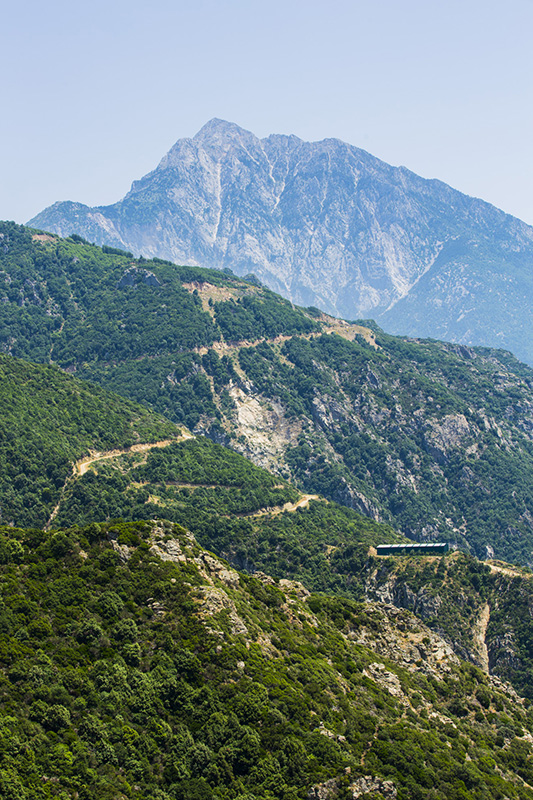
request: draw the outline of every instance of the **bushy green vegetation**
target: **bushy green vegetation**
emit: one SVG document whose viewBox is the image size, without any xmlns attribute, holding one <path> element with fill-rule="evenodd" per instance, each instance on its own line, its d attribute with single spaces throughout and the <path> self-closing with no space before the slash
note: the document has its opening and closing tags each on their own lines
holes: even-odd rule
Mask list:
<svg viewBox="0 0 533 800">
<path fill-rule="evenodd" d="M 484 556 L 488 544 L 506 560 L 529 563 L 533 544 L 533 453 L 530 398 L 533 372 L 506 353 L 431 342 L 412 342 L 389 336 L 373 325 L 377 349 L 357 334 L 353 342 L 336 335 L 315 335 L 325 328 L 313 308 L 307 315 L 266 289 L 238 280 L 232 273 L 177 266 L 159 259 L 147 261 L 108 248 L 104 251 L 77 238 L 32 241 L 30 230 L 7 222 L 0 227 L 0 343 L 9 353 L 36 361 L 52 361 L 188 426 L 209 432 L 223 442 L 239 436 L 236 410 L 228 390 L 237 383 L 248 393 L 280 403 L 286 418 L 300 423 L 301 436 L 291 442 L 280 466 L 299 487 L 381 518 L 411 538 L 445 538 Z M 222 357 L 209 346 L 222 339 L 231 345 Z M 203 286 L 212 287 L 214 300 L 198 293 Z M 281 344 L 277 335 L 290 337 Z"/>
<path fill-rule="evenodd" d="M 40 367 L 3 355 L 0 360 L 3 393 L 1 401 L 2 456 L 0 469 L 3 519 L 37 526 L 46 523 L 57 504 L 54 523 L 67 526 L 122 518 L 126 520 L 166 518 L 191 529 L 200 543 L 249 571 L 262 570 L 278 578 L 289 577 L 301 580 L 312 589 L 360 600 L 370 593 L 380 597 L 380 587 L 390 584 L 389 597 L 398 605 L 405 605 L 446 638 L 463 657 L 477 660 L 472 647 L 472 631 L 485 602 L 492 608 L 487 636 L 492 671 L 511 682 L 522 693 L 533 698 L 533 664 L 529 650 L 533 635 L 528 609 L 533 603 L 531 583 L 527 578 L 517 580 L 491 571 L 473 558 L 464 556 L 444 559 L 376 559 L 368 554 L 369 546 L 403 540 L 393 530 L 334 503 L 315 500 L 293 511 L 282 511 L 285 504 L 294 504 L 302 497 L 295 488 L 233 452 L 204 438 L 189 439 L 143 453 L 131 453 L 95 462 L 83 476 L 72 476 L 72 463 L 90 450 L 122 449 L 140 441 L 154 441 L 179 434 L 175 426 L 95 386 L 86 385 L 52 367 Z"/>
<path fill-rule="evenodd" d="M 8 223 L 0 225 L 0 346 L 12 354 L 37 361 L 52 361 L 190 427 L 254 453 L 255 443 L 243 441 L 232 388 L 276 406 L 297 431 L 278 461 L 281 474 L 289 475 L 297 486 L 383 520 L 412 539 L 448 539 L 484 558 L 491 546 L 498 558 L 530 564 L 533 545 L 533 514 L 532 371 L 504 352 L 432 342 L 415 342 L 389 336 L 374 325 L 375 348 L 360 331 L 352 330 L 354 342 L 330 332 L 313 309 L 306 314 L 262 287 L 241 281 L 228 272 L 176 266 L 161 260 L 132 259 L 127 253 L 106 251 L 75 238 L 32 241 L 30 230 Z M 221 341 L 223 354 L 211 346 Z"/>
<path fill-rule="evenodd" d="M 318 325 L 269 290 L 252 287 L 227 274 L 176 266 L 159 259 L 152 261 L 132 258 L 131 254 L 109 247 L 99 248 L 73 237 L 67 240 L 33 241 L 31 230 L 11 223 L 0 223 L 0 284 L 0 343 L 13 355 L 35 361 L 53 360 L 61 366 L 83 368 L 86 377 L 91 373 L 90 365 L 109 365 L 144 357 L 158 357 L 211 344 L 223 335 L 236 339 L 258 338 L 283 332 L 302 332 L 316 329 Z M 204 310 L 197 291 L 192 293 L 181 284 L 198 280 L 241 288 L 244 297 L 216 304 L 216 320 Z"/>
<path fill-rule="evenodd" d="M 362 601 L 365 597 L 386 598 L 418 615 L 428 626 L 443 636 L 463 658 L 479 663 L 479 650 L 473 645 L 473 634 L 485 604 L 490 607 L 490 622 L 485 636 L 491 672 L 511 682 L 522 695 L 533 698 L 533 662 L 530 655 L 533 630 L 528 610 L 533 604 L 533 580 L 526 574 L 516 579 L 504 573 L 492 572 L 489 566 L 464 553 L 442 558 L 398 557 L 378 558 L 369 554 L 369 547 L 385 542 L 402 541 L 392 530 L 337 504 L 313 500 L 305 507 L 279 513 L 283 504 L 296 502 L 300 493 L 236 454 L 202 438 L 180 442 L 142 457 L 128 456 L 96 463 L 83 477 L 70 484 L 62 500 L 55 523 L 67 525 L 120 518 L 130 520 L 160 517 L 179 523 L 193 532 L 200 544 L 226 557 L 234 564 L 249 571 L 261 570 L 278 578 L 288 577 L 302 581 L 311 589 Z"/>
<path fill-rule="evenodd" d="M 0 472 L 3 523 L 43 526 L 56 510 L 55 524 L 72 525 L 120 518 L 131 520 L 164 517 L 186 526 L 206 546 L 251 569 L 263 569 L 279 577 L 289 574 L 301 578 L 316 589 L 341 591 L 359 597 L 362 589 L 344 569 L 331 568 L 330 549 L 361 547 L 365 551 L 373 544 L 402 539 L 388 527 L 380 525 L 344 507 L 317 501 L 293 512 L 279 513 L 285 504 L 295 504 L 302 496 L 297 489 L 241 456 L 205 438 L 188 439 L 143 453 L 129 453 L 95 462 L 84 475 L 73 474 L 73 463 L 91 451 L 122 450 L 133 444 L 179 437 L 180 429 L 139 406 L 65 374 L 56 368 L 33 365 L 9 356 L 0 356 L 1 463 Z"/>
<path fill-rule="evenodd" d="M 394 529 L 332 502 L 313 500 L 295 509 L 302 494 L 292 485 L 205 438 L 189 439 L 158 449 L 98 461 L 82 476 L 72 475 L 72 463 L 91 450 L 111 450 L 178 436 L 177 426 L 132 403 L 62 373 L 57 367 L 36 367 L 7 355 L 0 356 L 0 521 L 34 528 L 0 526 L 0 796 L 6 800 L 124 798 L 143 800 L 294 800 L 307 797 L 308 787 L 333 778 L 340 800 L 363 774 L 394 781 L 399 799 L 532 798 L 533 773 L 527 708 L 471 665 L 454 665 L 438 674 L 379 656 L 380 645 L 396 635 L 385 610 L 359 602 L 370 595 L 412 610 L 451 643 L 457 653 L 476 661 L 471 634 L 485 605 L 491 610 L 486 639 L 491 670 L 533 699 L 532 584 L 529 576 L 495 571 L 466 555 L 435 559 L 379 559 L 369 554 L 369 546 L 403 539 Z M 211 421 L 221 436 L 230 433 L 235 411 L 228 390 L 233 382 L 280 403 L 301 432 L 285 459 L 299 485 L 381 516 L 414 536 L 440 536 L 530 561 L 533 457 L 528 429 L 531 372 L 506 354 L 397 340 L 376 330 L 377 350 L 360 337 L 352 342 L 335 335 L 315 335 L 321 325 L 266 290 L 217 272 L 133 259 L 129 253 L 91 246 L 78 237 L 35 244 L 26 230 L 10 223 L 0 229 L 0 340 L 10 353 L 61 364 L 194 426 Z M 185 528 L 200 542 L 248 573 L 223 580 Z M 204 304 L 190 286 L 208 281 L 212 287 L 236 290 L 233 299 Z M 209 345 L 222 338 L 227 342 L 268 339 L 253 346 L 230 346 L 222 357 Z M 374 677 L 376 662 L 401 688 L 402 700 Z M 296 578 L 317 593 L 304 602 L 304 588 L 277 581 Z M 403 633 L 415 624 L 407 615 L 396 621 Z M 58 528 L 47 534 L 38 529 L 50 518 Z M 361 645 L 374 637 L 374 651 Z"/>
<path fill-rule="evenodd" d="M 317 329 L 319 325 L 269 290 L 249 285 L 227 272 L 177 266 L 161 259 L 134 259 L 130 253 L 109 247 L 99 248 L 76 236 L 64 240 L 54 237 L 52 241 L 33 241 L 31 230 L 11 223 L 0 224 L 0 346 L 15 356 L 38 362 L 53 361 L 63 368 L 76 369 L 78 375 L 97 382 L 136 401 L 145 403 L 174 420 L 193 428 L 203 414 L 216 420 L 217 412 L 207 375 L 214 377 L 216 389 L 221 389 L 235 375 L 227 358 L 220 360 L 214 351 L 202 359 L 194 350 L 223 338 L 253 341 L 282 333 L 301 333 Z M 182 284 L 201 284 L 207 281 L 211 285 L 236 289 L 236 299 L 214 303 L 212 315 L 204 311 L 198 292 L 188 291 Z"/>
<path fill-rule="evenodd" d="M 456 665 L 441 679 L 408 670 L 351 641 L 355 631 L 379 629 L 388 619 L 363 605 L 318 594 L 304 602 L 295 591 L 248 575 L 221 584 L 201 551 L 180 527 L 162 523 L 112 523 L 55 531 L 0 529 L 1 572 L 0 615 L 0 792 L 6 800 L 65 799 L 199 800 L 203 798 L 277 800 L 306 799 L 309 787 L 334 778 L 341 796 L 362 776 L 392 780 L 400 800 L 484 800 L 488 798 L 532 798 L 533 792 L 521 781 L 532 782 L 530 716 L 472 666 Z M 394 696 L 374 677 L 376 664 L 398 682 L 403 699 Z M 181 551 L 181 560 L 161 561 L 154 550 L 174 542 Z M 121 562 L 111 542 L 128 549 L 128 560 Z M 226 597 L 219 610 L 209 604 L 209 596 Z"/>
<path fill-rule="evenodd" d="M 55 367 L 33 365 L 9 356 L 0 356 L 0 453 L 1 520 L 5 523 L 44 526 L 55 510 L 54 524 L 73 525 L 120 518 L 131 520 L 164 517 L 186 526 L 208 547 L 249 568 L 263 569 L 277 576 L 294 575 L 319 590 L 337 590 L 359 597 L 362 589 L 344 569 L 331 569 L 330 548 L 363 547 L 402 539 L 389 528 L 335 504 L 313 501 L 305 508 L 279 514 L 284 505 L 298 502 L 302 494 L 287 482 L 252 464 L 246 458 L 204 438 L 188 439 L 143 453 L 130 453 L 96 462 L 84 475 L 73 474 L 73 463 L 91 451 L 123 450 L 136 443 L 178 438 L 182 431 L 169 422 L 135 404 L 65 374 Z"/>
<path fill-rule="evenodd" d="M 285 503 L 296 503 L 300 493 L 238 455 L 205 439 L 185 440 L 142 457 L 128 456 L 95 464 L 91 470 L 67 487 L 55 523 L 65 525 L 121 518 L 128 520 L 166 518 L 182 525 L 194 533 L 199 543 L 251 572 L 261 570 L 278 578 L 290 577 L 301 581 L 311 589 L 360 601 L 366 597 L 384 598 L 411 611 L 446 639 L 460 656 L 479 664 L 480 653 L 472 638 L 484 606 L 489 605 L 490 620 L 485 636 L 491 672 L 512 683 L 520 693 L 533 699 L 533 663 L 531 655 L 533 628 L 528 609 L 533 606 L 533 580 L 526 571 L 520 579 L 495 571 L 472 556 L 460 553 L 446 557 L 374 557 L 368 548 L 384 542 L 403 541 L 393 530 L 334 503 L 311 500 L 307 506 L 291 511 L 280 511 Z"/>
<path fill-rule="evenodd" d="M 145 404 L 178 423 L 194 429 L 203 417 L 219 421 L 220 414 L 215 404 L 210 383 L 202 366 L 202 357 L 195 353 L 177 353 L 179 354 L 148 358 L 144 358 L 123 364 L 111 365 L 97 363 L 83 366 L 77 371 L 78 376 L 88 379 L 137 402 Z"/>
<path fill-rule="evenodd" d="M 136 443 L 159 440 L 178 436 L 180 431 L 175 425 L 137 405 L 95 386 L 89 386 L 63 373 L 56 367 L 37 366 L 0 353 L 0 521 L 23 525 L 44 525 L 61 495 L 61 491 L 73 468 L 73 463 L 91 450 L 109 450 L 128 447 Z"/>
<path fill-rule="evenodd" d="M 489 651 L 490 666 L 492 671 L 510 681 L 521 695 L 533 699 L 533 621 L 530 610 L 533 606 L 533 578 L 529 576 L 520 577 L 496 572 L 490 579 L 490 592 L 486 595 L 490 606 L 490 617 L 486 638 Z"/>
<path fill-rule="evenodd" d="M 181 524 L 194 533 L 200 543 L 248 570 L 260 569 L 278 577 L 290 576 L 300 579 L 315 590 L 340 592 L 358 598 L 362 596 L 362 583 L 352 573 L 358 558 L 365 560 L 369 545 L 402 540 L 391 528 L 377 523 L 337 504 L 311 500 L 308 506 L 282 512 L 283 505 L 297 502 L 302 495 L 293 487 L 252 464 L 245 458 L 207 439 L 198 438 L 177 443 L 143 456 L 127 456 L 94 464 L 91 470 L 67 487 L 55 521 L 65 526 L 118 518 L 133 520 L 161 517 Z"/>
<path fill-rule="evenodd" d="M 295 313 L 293 306 L 288 302 L 266 289 L 262 289 L 261 295 L 249 294 L 236 301 L 216 302 L 214 306 L 216 321 L 223 332 L 226 340 L 240 342 L 247 340 L 255 341 L 262 337 L 274 337 L 280 334 L 289 335 L 313 331 L 319 329 L 316 324 L 302 314 Z"/>
<path fill-rule="evenodd" d="M 413 343 L 377 333 L 377 351 L 364 342 L 350 342 L 334 334 L 308 339 L 292 337 L 280 349 L 264 344 L 240 350 L 240 365 L 259 393 L 282 401 L 288 414 L 309 421 L 297 444 L 289 448 L 285 457 L 295 479 L 302 488 L 363 509 L 354 494 L 362 495 L 388 522 L 411 538 L 443 538 L 469 547 L 483 557 L 489 544 L 501 557 L 523 563 L 531 560 L 533 529 L 526 509 L 533 509 L 533 446 L 528 429 L 533 372 L 506 355 L 507 373 L 497 355 L 464 357 L 459 348 L 433 343 Z"/>
</svg>

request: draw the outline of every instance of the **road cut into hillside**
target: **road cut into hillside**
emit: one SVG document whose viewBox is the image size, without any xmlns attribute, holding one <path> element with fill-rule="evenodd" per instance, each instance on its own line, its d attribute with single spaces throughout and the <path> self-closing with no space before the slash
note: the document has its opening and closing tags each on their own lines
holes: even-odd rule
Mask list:
<svg viewBox="0 0 533 800">
<path fill-rule="evenodd" d="M 294 503 L 288 502 L 281 506 L 262 509 L 259 511 L 248 514 L 241 515 L 243 516 L 255 517 L 267 515 L 267 514 L 276 515 L 286 512 L 293 512 L 300 508 L 306 508 L 311 500 L 315 500 L 328 503 L 326 499 L 317 495 L 303 495 L 300 499 Z"/>
<path fill-rule="evenodd" d="M 195 438 L 194 435 L 187 431 L 183 431 L 181 436 L 176 438 L 164 440 L 153 443 L 134 444 L 126 448 L 102 452 L 93 452 L 88 456 L 77 461 L 74 466 L 74 474 L 81 477 L 86 473 L 91 465 L 102 460 L 109 459 L 129 454 L 146 452 L 153 449 L 166 447 L 184 440 Z"/>
<path fill-rule="evenodd" d="M 487 561 L 483 563 L 486 563 L 489 567 L 492 572 L 498 572 L 502 574 L 506 575 L 510 577 L 528 578 L 533 576 L 527 570 L 513 569 L 507 566 L 502 566 L 501 563 Z"/>
<path fill-rule="evenodd" d="M 242 348 L 254 347 L 261 343 L 275 346 L 295 338 L 310 340 L 326 334 L 334 333 L 352 342 L 360 335 L 373 349 L 381 349 L 375 340 L 375 333 L 370 328 L 341 320 L 337 320 L 324 314 L 322 320 L 327 324 L 321 330 L 304 333 L 280 334 L 270 337 L 261 337 L 257 339 L 235 340 L 227 341 L 223 338 L 207 346 L 192 347 L 191 351 L 203 356 L 210 350 L 214 350 L 219 356 L 236 354 Z"/>
<path fill-rule="evenodd" d="M 75 462 L 72 473 L 68 478 L 61 492 L 60 498 L 43 529 L 49 530 L 59 511 L 66 487 L 73 478 L 77 478 L 82 476 L 87 472 L 91 465 L 100 461 L 134 453 L 140 453 L 149 451 L 158 448 L 163 448 L 182 441 L 195 438 L 193 434 L 186 430 L 182 430 L 181 435 L 175 438 L 149 443 L 145 443 L 135 444 L 125 448 L 101 452 L 93 452 L 89 455 Z"/>
</svg>

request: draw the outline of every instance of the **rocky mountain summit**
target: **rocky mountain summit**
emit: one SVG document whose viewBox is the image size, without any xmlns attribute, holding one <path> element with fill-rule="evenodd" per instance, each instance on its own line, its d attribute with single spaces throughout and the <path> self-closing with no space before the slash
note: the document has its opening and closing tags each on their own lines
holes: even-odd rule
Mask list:
<svg viewBox="0 0 533 800">
<path fill-rule="evenodd" d="M 29 224 L 64 235 L 76 233 L 96 243 L 183 263 L 230 269 L 242 276 L 252 272 L 271 288 L 298 304 L 315 306 L 346 319 L 374 316 L 390 332 L 508 348 L 525 361 L 533 362 L 530 277 L 533 260 L 533 228 L 488 204 L 460 193 L 440 181 L 423 179 L 405 168 L 390 166 L 364 151 L 334 138 L 311 143 L 293 136 L 275 135 L 262 139 L 232 123 L 213 118 L 192 138 L 179 139 L 154 170 L 133 184 L 129 194 L 112 206 L 91 208 L 75 202 L 58 202 L 35 217 Z"/>
</svg>

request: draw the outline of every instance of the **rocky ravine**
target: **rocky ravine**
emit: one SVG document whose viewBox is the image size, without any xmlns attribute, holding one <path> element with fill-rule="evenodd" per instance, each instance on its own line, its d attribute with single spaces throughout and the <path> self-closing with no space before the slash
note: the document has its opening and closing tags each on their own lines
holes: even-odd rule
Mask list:
<svg viewBox="0 0 533 800">
<path fill-rule="evenodd" d="M 531 696 L 531 663 L 529 642 L 533 627 L 531 623 L 531 608 L 533 604 L 533 584 L 531 571 L 489 561 L 483 563 L 457 552 L 444 557 L 419 557 L 375 558 L 375 550 L 363 568 L 364 589 L 367 600 L 393 606 L 400 611 L 408 610 L 447 642 L 455 654 L 472 663 L 495 679 L 510 681 L 517 690 L 526 696 Z"/>
</svg>

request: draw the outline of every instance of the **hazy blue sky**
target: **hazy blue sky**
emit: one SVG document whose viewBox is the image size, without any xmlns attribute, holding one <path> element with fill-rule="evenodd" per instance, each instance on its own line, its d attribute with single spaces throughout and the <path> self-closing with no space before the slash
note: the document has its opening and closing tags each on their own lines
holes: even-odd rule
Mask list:
<svg viewBox="0 0 533 800">
<path fill-rule="evenodd" d="M 293 133 L 308 141 L 337 136 L 395 165 L 401 164 L 426 177 L 436 177 L 469 194 L 479 196 L 533 224 L 533 0 L 371 0 L 268 0 L 197 0 L 194 4 L 180 0 L 47 0 L 22 0 L 5 8 L 2 14 L 0 116 L 1 165 L 0 218 L 23 222 L 56 200 L 77 200 L 92 205 L 113 203 L 126 193 L 132 181 L 154 168 L 176 139 L 192 135 L 214 115 L 234 122 L 262 136 L 272 133 Z"/>
</svg>

